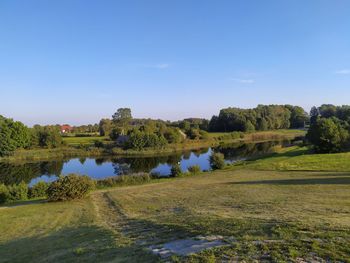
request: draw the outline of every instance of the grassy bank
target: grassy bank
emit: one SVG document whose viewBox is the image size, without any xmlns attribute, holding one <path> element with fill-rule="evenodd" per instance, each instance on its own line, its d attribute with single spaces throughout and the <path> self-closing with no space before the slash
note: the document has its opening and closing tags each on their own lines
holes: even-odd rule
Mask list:
<svg viewBox="0 0 350 263">
<path fill-rule="evenodd" d="M 97 148 L 91 146 L 95 140 L 97 139 L 105 144 L 111 144 L 111 142 L 107 140 L 107 137 L 66 137 L 64 139 L 68 146 L 54 149 L 44 149 L 18 150 L 11 156 L 0 158 L 0 162 L 4 162 L 47 160 L 58 158 L 83 157 L 120 156 L 144 156 L 165 155 L 177 152 L 217 146 L 221 144 L 240 142 L 261 142 L 266 141 L 291 139 L 305 135 L 305 131 L 297 130 L 278 130 L 276 131 L 271 131 L 250 133 L 244 134 L 244 138 L 231 138 L 229 133 L 210 133 L 208 140 L 186 140 L 185 142 L 177 144 L 171 144 L 162 149 L 157 149 L 131 150 L 133 149 L 125 150 L 119 147 L 109 148 Z"/>
<path fill-rule="evenodd" d="M 0 162 L 13 162 L 22 161 L 26 162 L 44 160 L 60 159 L 64 158 L 83 157 L 95 157 L 103 155 L 103 151 L 97 148 L 93 148 L 89 150 L 79 148 L 71 147 L 65 146 L 67 147 L 63 147 L 51 149 L 39 149 L 21 150 L 17 150 L 13 155 L 5 157 L 0 158 Z"/>
<path fill-rule="evenodd" d="M 226 260 L 232 260 L 284 262 L 321 260 L 350 262 L 350 193 L 350 177 L 348 171 L 348 154 L 310 155 L 306 149 L 294 147 L 265 158 L 248 162 L 222 170 L 188 177 L 154 181 L 143 185 L 121 187 L 95 192 L 86 200 L 63 203 L 45 203 L 33 202 L 26 205 L 0 208 L 0 262 L 44 262 L 74 262 L 78 261 L 91 262 L 132 262 L 141 258 L 143 262 L 157 262 L 158 259 L 147 251 L 149 246 L 179 239 L 201 235 L 221 235 L 228 241 L 228 246 L 200 253 L 187 258 L 172 257 L 174 263 L 178 260 L 190 262 L 212 262 Z M 304 171 L 295 171 L 294 166 L 296 162 Z"/>
<path fill-rule="evenodd" d="M 306 147 L 291 147 L 289 148 L 281 149 L 277 152 L 267 157 L 256 160 L 245 162 L 240 164 L 248 168 L 258 170 L 268 170 L 291 171 L 315 171 L 346 172 L 350 172 L 350 153 L 326 154 L 314 154 Z"/>
</svg>

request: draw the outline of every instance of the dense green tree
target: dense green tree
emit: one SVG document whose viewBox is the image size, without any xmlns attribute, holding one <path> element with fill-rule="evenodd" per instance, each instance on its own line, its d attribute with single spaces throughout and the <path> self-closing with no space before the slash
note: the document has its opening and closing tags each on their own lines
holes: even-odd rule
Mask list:
<svg viewBox="0 0 350 263">
<path fill-rule="evenodd" d="M 179 126 L 184 132 L 185 130 L 185 132 L 190 130 L 191 128 L 191 123 L 189 121 L 185 120 L 185 121 L 180 122 Z"/>
<path fill-rule="evenodd" d="M 199 129 L 192 128 L 190 129 L 186 132 L 187 137 L 193 140 L 197 140 L 200 139 L 201 136 L 200 131 Z"/>
<path fill-rule="evenodd" d="M 251 132 L 255 131 L 255 128 L 251 121 L 247 120 L 249 121 L 245 122 L 245 125 L 244 130 L 247 132 Z"/>
<path fill-rule="evenodd" d="M 286 129 L 291 127 L 292 122 L 294 126 L 298 126 L 301 121 L 300 109 L 289 105 L 258 105 L 255 109 L 251 109 L 229 108 L 221 110 L 218 116 L 213 116 L 209 124 L 210 131 L 225 132 L 239 131 L 246 132 L 244 131 L 261 130 Z M 290 108 L 294 111 L 294 116 L 291 112 Z"/>
<path fill-rule="evenodd" d="M 259 118 L 257 121 L 257 130 L 261 131 L 265 131 L 268 130 L 268 124 L 265 118 Z"/>
<path fill-rule="evenodd" d="M 122 128 L 122 135 L 125 135 L 127 127 L 132 119 L 132 115 L 131 110 L 130 108 L 120 108 L 112 115 L 112 119 L 115 125 Z"/>
<path fill-rule="evenodd" d="M 337 109 L 337 107 L 331 104 L 322 104 L 318 109 L 321 116 L 325 118 L 336 117 Z"/>
<path fill-rule="evenodd" d="M 34 136 L 37 140 L 37 145 L 41 147 L 52 148 L 56 148 L 62 145 L 63 141 L 62 142 L 62 137 L 59 130 L 56 126 L 41 126 L 43 127 L 38 127 L 34 128 Z"/>
<path fill-rule="evenodd" d="M 28 148 L 31 144 L 31 133 L 29 129 L 23 123 L 16 121 L 11 120 L 13 119 L 8 119 L 0 115 L 0 156 L 8 155 L 18 148 Z"/>
<path fill-rule="evenodd" d="M 147 133 L 136 130 L 132 132 L 131 131 L 126 147 L 134 149 L 141 150 L 145 148 L 159 148 L 163 147 L 167 144 L 167 140 L 165 139 L 163 135 L 158 135 L 154 133 Z"/>
<path fill-rule="evenodd" d="M 113 141 L 117 140 L 120 135 L 122 135 L 122 128 L 118 127 L 115 128 L 114 127 L 110 133 L 109 134 L 109 138 L 110 136 L 111 140 L 115 140 Z"/>
<path fill-rule="evenodd" d="M 179 128 L 169 128 L 171 127 L 167 128 L 163 135 L 165 135 L 164 136 L 168 143 L 178 143 L 182 141 L 183 139 L 183 138 L 178 129 Z"/>
<path fill-rule="evenodd" d="M 318 118 L 315 123 L 312 124 L 307 134 L 307 138 L 314 147 L 315 151 L 321 153 L 328 153 L 339 152 L 343 150 L 348 142 L 349 135 L 348 131 L 344 129 L 339 121 L 335 118 Z"/>
<path fill-rule="evenodd" d="M 311 109 L 310 114 L 310 123 L 311 125 L 316 123 L 317 120 L 320 114 L 319 115 L 319 111 L 317 107 L 313 106 Z"/>
<path fill-rule="evenodd" d="M 290 119 L 290 127 L 295 129 L 298 128 L 303 128 L 308 120 L 309 119 L 308 115 L 303 108 L 298 106 L 286 105 L 286 107 L 290 110 L 291 114 Z"/>
<path fill-rule="evenodd" d="M 109 135 L 112 130 L 113 126 L 113 124 L 111 120 L 109 119 L 101 119 L 99 123 L 99 130 L 100 136 L 105 136 Z"/>
</svg>

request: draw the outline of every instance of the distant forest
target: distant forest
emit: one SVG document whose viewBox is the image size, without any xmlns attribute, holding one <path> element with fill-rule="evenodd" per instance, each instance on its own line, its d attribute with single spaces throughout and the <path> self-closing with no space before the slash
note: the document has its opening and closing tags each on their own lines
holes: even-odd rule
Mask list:
<svg viewBox="0 0 350 263">
<path fill-rule="evenodd" d="M 209 131 L 222 132 L 243 131 L 241 132 L 262 131 L 279 129 L 298 128 L 303 128 L 308 121 L 309 117 L 305 110 L 299 106 L 285 105 L 259 105 L 253 109 L 227 108 L 221 110 L 218 116 L 213 116 L 209 124 Z"/>
<path fill-rule="evenodd" d="M 326 104 L 319 107 L 313 107 L 309 115 L 302 107 L 289 105 L 260 105 L 252 109 L 230 108 L 222 109 L 217 116 L 213 116 L 210 120 L 198 118 L 190 118 L 173 122 L 169 121 L 146 119 L 134 119 L 130 108 L 120 108 L 108 119 L 101 119 L 100 124 L 78 126 L 72 127 L 68 133 L 62 132 L 59 125 L 48 125 L 44 126 L 36 125 L 30 129 L 22 123 L 0 115 L 0 156 L 10 155 L 17 149 L 54 148 L 64 145 L 62 136 L 94 136 L 98 135 L 108 137 L 114 145 L 126 149 L 163 148 L 169 144 L 176 144 L 191 140 L 206 140 L 210 139 L 209 132 L 234 132 L 240 136 L 238 133 L 284 129 L 308 129 L 307 138 L 317 152 L 337 152 L 350 149 L 350 106 L 337 106 Z M 103 147 L 100 142 L 96 142 L 96 147 Z"/>
</svg>

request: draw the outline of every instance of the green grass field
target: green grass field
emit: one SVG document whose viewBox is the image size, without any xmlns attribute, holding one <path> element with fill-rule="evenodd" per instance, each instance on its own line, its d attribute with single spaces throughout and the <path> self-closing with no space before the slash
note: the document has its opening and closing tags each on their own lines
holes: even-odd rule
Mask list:
<svg viewBox="0 0 350 263">
<path fill-rule="evenodd" d="M 90 145 L 94 145 L 95 141 L 100 141 L 106 143 L 110 142 L 108 136 L 92 136 L 90 137 L 63 137 L 63 141 L 69 146 Z"/>
<path fill-rule="evenodd" d="M 331 262 L 350 262 L 350 187 L 349 154 L 310 155 L 305 148 L 293 147 L 265 158 L 247 162 L 218 171 L 187 177 L 156 181 L 145 185 L 123 187 L 94 192 L 86 200 L 62 203 L 43 203 L 39 201 L 28 202 L 18 206 L 0 207 L 0 262 L 141 262 L 156 262 L 160 260 L 147 250 L 149 246 L 188 237 L 195 237 L 199 235 L 221 235 L 229 242 L 227 246 L 206 251 L 186 258 L 172 257 L 171 261 L 200 262 L 232 261 L 305 262 L 327 260 Z"/>
<path fill-rule="evenodd" d="M 246 162 L 242 164 L 252 169 L 263 170 L 297 171 L 315 171 L 346 172 L 350 172 L 350 152 L 345 153 L 333 154 L 311 154 L 309 150 L 305 146 L 304 148 L 298 147 L 289 147 L 291 148 L 282 149 L 268 157 L 257 160 L 250 162 Z"/>
</svg>

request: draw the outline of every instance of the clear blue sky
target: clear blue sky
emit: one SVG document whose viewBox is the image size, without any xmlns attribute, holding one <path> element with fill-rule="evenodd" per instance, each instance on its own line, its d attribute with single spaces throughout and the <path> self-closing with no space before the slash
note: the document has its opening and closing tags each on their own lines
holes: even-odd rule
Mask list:
<svg viewBox="0 0 350 263">
<path fill-rule="evenodd" d="M 259 104 L 295 104 L 307 108 L 324 103 L 350 104 L 350 1 L 346 0 L 209 0 L 109 0 L 0 0 L 0 114 L 21 120 L 27 124 L 65 123 L 76 124 L 98 122 L 100 118 L 110 116 L 119 107 L 131 107 L 135 117 L 148 117 L 174 120 L 191 116 L 208 117 L 217 113 L 220 108 L 231 106 L 244 107 L 253 107 Z"/>
</svg>

